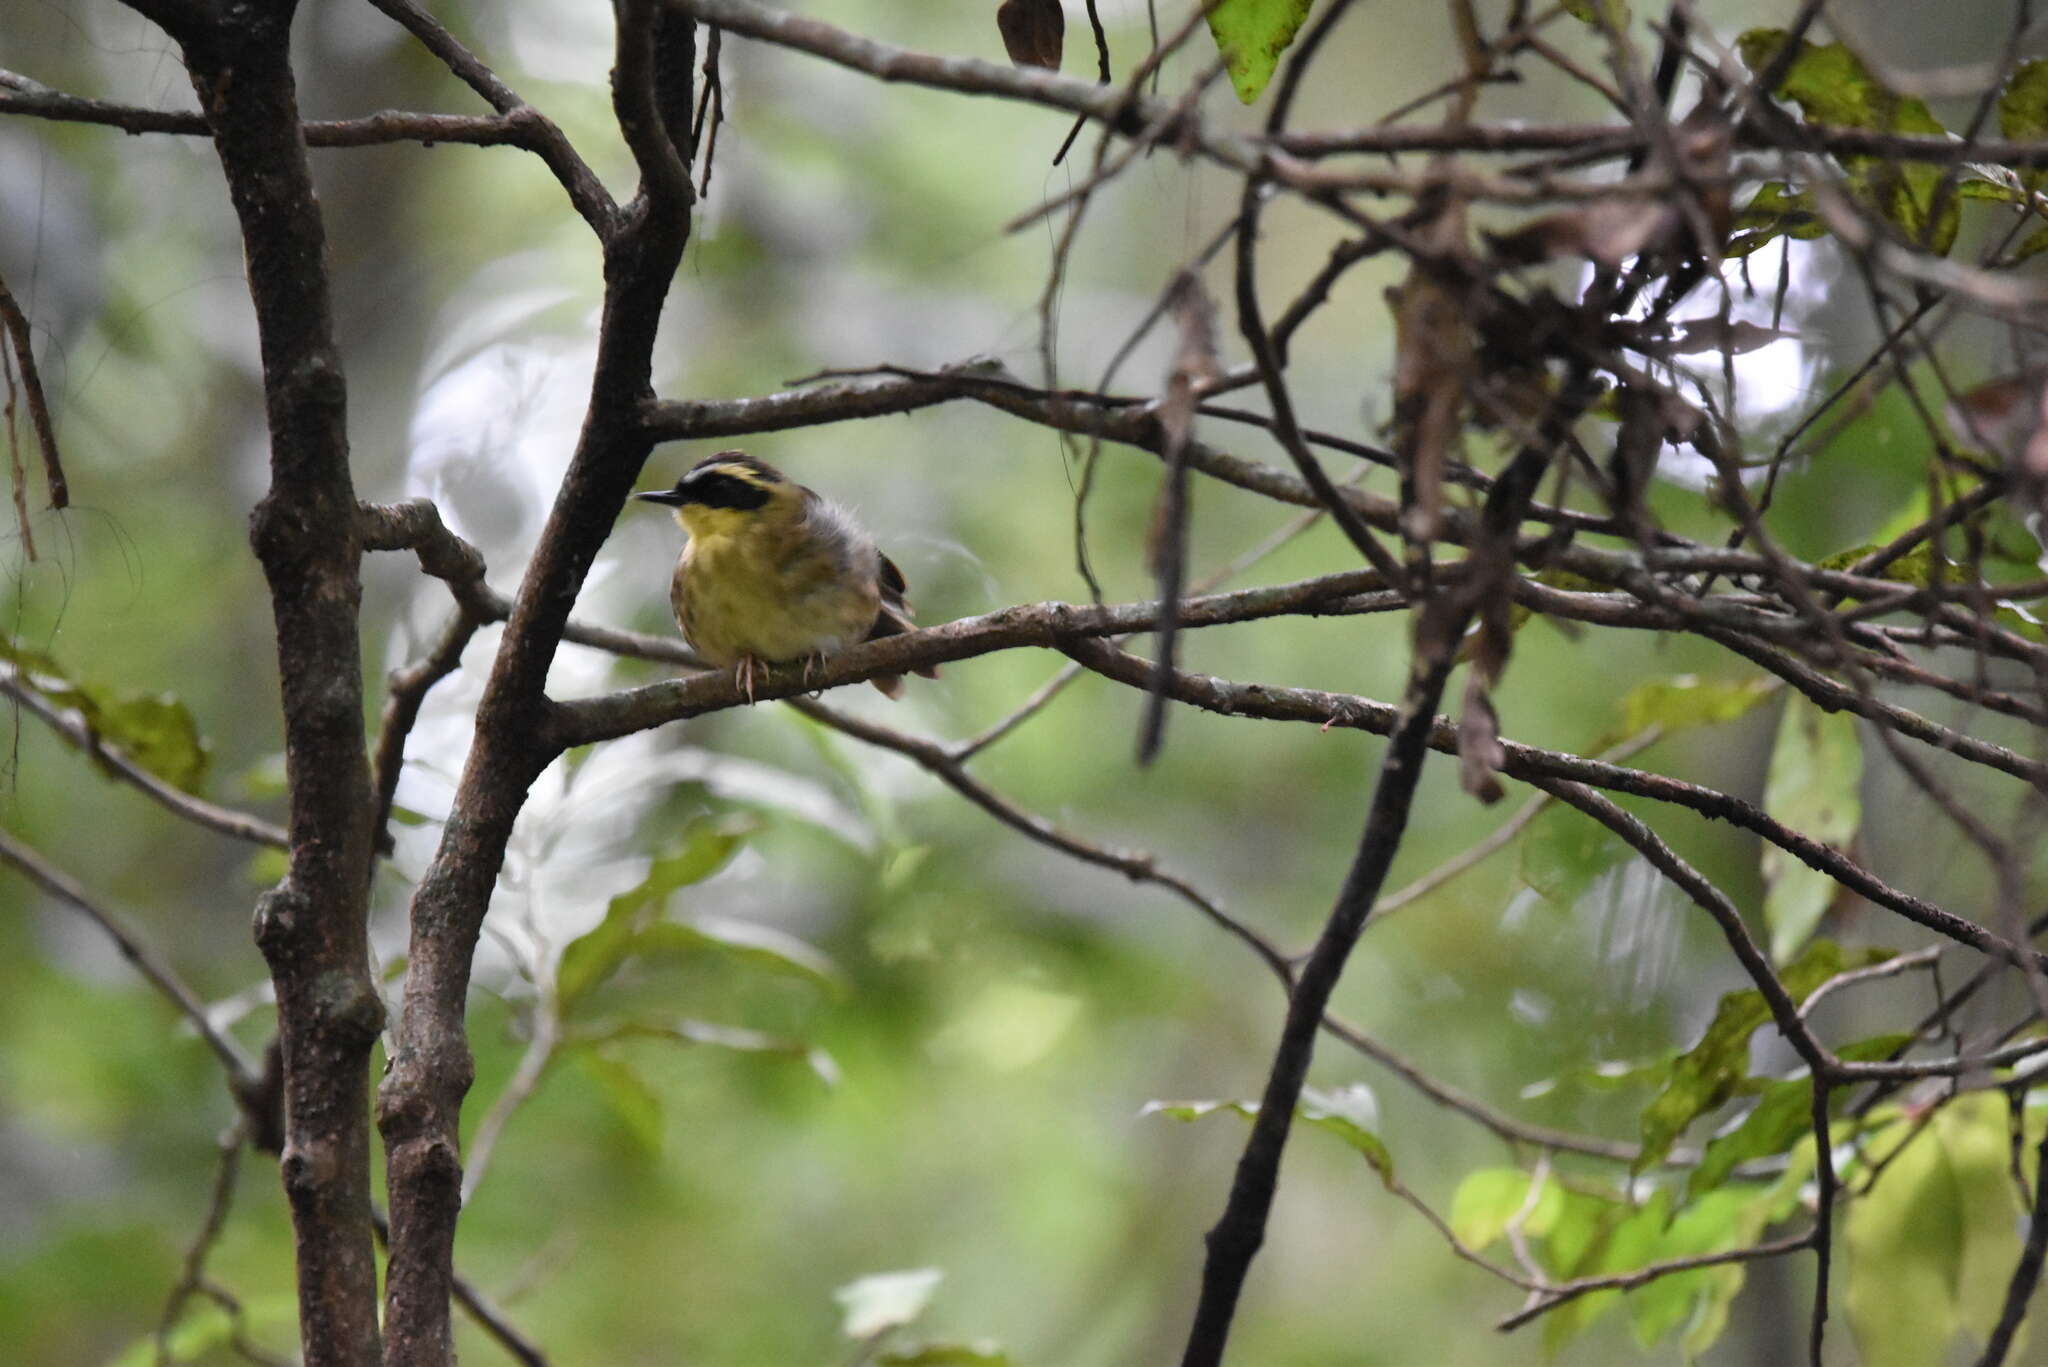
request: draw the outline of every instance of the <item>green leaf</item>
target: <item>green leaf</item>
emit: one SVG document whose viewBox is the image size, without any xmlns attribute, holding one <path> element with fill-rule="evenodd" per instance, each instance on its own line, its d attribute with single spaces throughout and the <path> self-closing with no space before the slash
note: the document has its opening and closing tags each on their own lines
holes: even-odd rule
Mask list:
<svg viewBox="0 0 2048 1367">
<path fill-rule="evenodd" d="M 2048 224 L 2034 229 L 2013 248 L 2009 261 L 2014 264 L 2026 260 L 2048 248 Z"/>
<path fill-rule="evenodd" d="M 1796 105 L 1807 123 L 1913 134 L 1940 134 L 1946 131 L 1922 100 L 1887 90 L 1846 46 L 1801 43 L 1776 93 Z M 1901 230 L 1905 237 L 1943 255 L 1952 244 L 1960 217 L 1957 195 L 1941 190 L 1943 170 L 1925 162 L 1905 162 L 1871 156 L 1843 156 L 1851 189 Z M 1752 72 L 1760 74 L 1771 65 L 1791 36 L 1781 29 L 1753 29 L 1738 39 L 1740 56 Z M 1934 219 L 1939 196 L 1940 218 Z"/>
<path fill-rule="evenodd" d="M 594 1052 L 584 1052 L 578 1056 L 583 1069 L 596 1083 L 610 1113 L 636 1148 L 650 1158 L 660 1158 L 663 1147 L 664 1128 L 660 1100 L 639 1073 L 623 1062 Z"/>
<path fill-rule="evenodd" d="M 1282 53 L 1291 44 L 1311 8 L 1311 0 L 1221 0 L 1208 14 L 1208 24 L 1218 48 L 1224 57 L 1232 85 L 1241 101 L 1247 105 L 1256 100 L 1270 81 Z"/>
<path fill-rule="evenodd" d="M 1797 695 L 1788 699 L 1769 767 L 1764 806 L 1771 816 L 1838 851 L 1846 851 L 1854 840 L 1861 820 L 1862 755 L 1852 713 L 1828 713 Z M 1839 887 L 1835 880 L 1777 846 L 1766 843 L 1761 854 L 1761 869 L 1766 889 L 1763 909 L 1774 959 L 1783 962 L 1803 945 L 1835 898 Z"/>
<path fill-rule="evenodd" d="M 1632 18 L 1627 0 L 1563 0 L 1563 7 L 1568 14 L 1591 27 L 1605 31 L 1610 28 L 1618 31 L 1626 28 Z"/>
<path fill-rule="evenodd" d="M 1630 691 L 1621 701 L 1622 732 L 1631 736 L 1654 724 L 1663 726 L 1667 732 L 1697 726 L 1723 723 L 1743 716 L 1776 690 L 1776 682 L 1759 676 L 1736 681 L 1705 680 L 1693 675 L 1684 675 L 1643 684 Z"/>
<path fill-rule="evenodd" d="M 1886 564 L 1873 577 L 1891 582 L 1925 588 L 1931 581 L 1933 568 L 1932 548 L 1925 543 Z M 1816 563 L 1818 569 L 1836 572 L 1846 572 L 1883 547 L 1878 543 L 1869 543 L 1831 554 Z"/>
<path fill-rule="evenodd" d="M 138 766 L 184 792 L 199 793 L 211 752 L 188 708 L 171 694 L 116 690 L 75 679 L 50 656 L 0 641 L 0 660 L 13 665 L 17 680 L 58 708 L 75 713 L 98 743 L 123 751 Z"/>
<path fill-rule="evenodd" d="M 2015 141 L 2037 141 L 2048 135 L 2048 59 L 2037 58 L 2021 64 L 2001 92 L 1998 103 L 1999 125 L 2004 138 Z"/>
<path fill-rule="evenodd" d="M 1748 1081 L 1749 1042 L 1756 1030 L 1771 1021 L 1770 1009 L 1758 989 L 1745 989 L 1725 995 L 1700 1041 L 1675 1061 L 1666 1088 L 1645 1108 L 1640 1120 L 1643 1147 L 1631 1167 L 1638 1174 L 1661 1162 L 1677 1139 L 1691 1123 L 1737 1095 Z M 1780 970 L 1779 979 L 1795 1004 L 1838 972 L 1891 957 L 1887 950 L 1860 951 L 1846 958 L 1833 942 L 1822 940 L 1813 942 L 1797 960 Z"/>
<path fill-rule="evenodd" d="M 1727 253 L 1731 257 L 1745 257 L 1779 237 L 1810 240 L 1824 236 L 1827 230 L 1818 213 L 1811 193 L 1805 190 L 1793 191 L 1786 182 L 1774 181 L 1762 184 L 1735 217 Z"/>
<path fill-rule="evenodd" d="M 1848 48 L 1840 44 L 1816 45 L 1802 41 L 1775 94 L 1796 104 L 1810 123 L 1900 132 L 1938 134 L 1946 131 L 1921 99 L 1896 95 L 1883 86 Z M 1742 62 L 1758 75 L 1776 59 L 1789 36 L 1783 29 L 1760 29 L 1745 31 L 1737 41 Z"/>
<path fill-rule="evenodd" d="M 1944 1150 L 1956 1186 L 1962 1250 L 1957 1275 L 1958 1308 L 1964 1329 L 1981 1342 L 1998 1320 L 2013 1267 L 2021 1251 L 2020 1222 L 2026 1212 L 2010 1175 L 2008 1112 L 2003 1097 L 1981 1092 L 1959 1098 L 1939 1112 L 1932 1127 Z M 2014 1353 L 2012 1360 L 2023 1360 L 2023 1353 Z"/>
<path fill-rule="evenodd" d="M 1385 1181 L 1392 1181 L 1394 1168 L 1390 1153 L 1375 1131 L 1377 1120 L 1377 1105 L 1370 1088 L 1361 1083 L 1327 1093 L 1311 1088 L 1304 1090 L 1303 1098 L 1297 1107 L 1297 1117 L 1305 1124 L 1335 1135 L 1360 1153 Z"/>
<path fill-rule="evenodd" d="M 1010 1367 L 1012 1359 L 990 1343 L 971 1344 L 941 1343 L 920 1345 L 915 1348 L 883 1352 L 876 1360 L 879 1367 Z"/>
<path fill-rule="evenodd" d="M 614 1021 L 600 1021 L 577 1027 L 564 1037 L 567 1044 L 574 1046 L 604 1045 L 626 1038 L 648 1039 L 729 1050 L 734 1052 L 773 1055 L 803 1062 L 829 1086 L 837 1086 L 841 1076 L 838 1065 L 829 1052 L 800 1039 L 747 1028 L 664 1013 L 648 1012 Z"/>
<path fill-rule="evenodd" d="M 1552 806 L 1535 819 L 1519 844 L 1519 875 L 1522 881 L 1558 908 L 1570 910 L 1600 877 L 1632 858 L 1633 850 L 1607 827 L 1562 804 Z"/>
<path fill-rule="evenodd" d="M 654 860 L 642 883 L 611 899 L 601 923 L 565 946 L 556 973 L 556 996 L 560 1011 L 566 1014 L 590 992 L 610 978 L 650 933 L 672 924 L 656 921 L 670 893 L 701 881 L 718 871 L 754 829 L 753 823 L 728 820 L 697 822 L 689 828 L 679 848 Z"/>
<path fill-rule="evenodd" d="M 1370 1089 L 1360 1083 L 1329 1094 L 1306 1088 L 1294 1114 L 1303 1125 L 1332 1133 L 1363 1155 L 1384 1180 L 1391 1180 L 1394 1170 L 1391 1155 L 1372 1128 L 1376 1121 L 1376 1106 Z M 1227 1111 L 1249 1121 L 1258 1115 L 1259 1103 L 1239 1100 L 1153 1101 L 1142 1106 L 1140 1115 L 1162 1115 L 1190 1122 Z"/>
<path fill-rule="evenodd" d="M 1842 1223 L 1842 1245 L 1848 1265 L 1842 1304 L 1865 1367 L 1920 1367 L 1943 1360 L 1961 1322 L 1956 1283 L 1963 1264 L 1960 1195 L 1951 1167 L 1933 1129 L 1904 1118 L 1877 1136 L 1869 1147 L 1872 1155 L 1894 1155 L 1871 1190 L 1851 1200 Z"/>
<path fill-rule="evenodd" d="M 1758 1103 L 1735 1129 L 1711 1139 L 1706 1147 L 1700 1165 L 1691 1173 L 1687 1190 L 1689 1200 L 1715 1189 L 1739 1164 L 1784 1153 L 1811 1131 L 1812 1082 L 1810 1076 L 1772 1081 L 1764 1087 Z M 1886 1058 L 1912 1037 L 1904 1034 L 1887 1034 L 1845 1046 L 1836 1053 L 1847 1061 L 1870 1061 Z M 1831 1100 L 1838 1109 L 1847 1092 L 1836 1088 Z"/>
<path fill-rule="evenodd" d="M 1674 1331 L 1709 1318 L 1718 1319 L 1701 1344 L 1690 1349 L 1687 1356 L 1694 1356 L 1717 1337 L 1726 1319 L 1726 1308 L 1744 1281 L 1744 1271 L 1738 1264 L 1678 1272 L 1655 1280 L 1628 1295 L 1631 1324 L 1638 1345 L 1646 1349 Z M 1750 1194 L 1730 1192 L 1688 1206 L 1659 1231 L 1655 1241 L 1637 1265 L 1721 1252 L 1753 1242 L 1758 1232 L 1745 1217 L 1754 1203 Z"/>
<path fill-rule="evenodd" d="M 1960 1329 L 1980 1342 L 1996 1321 L 2019 1248 L 2023 1204 L 2011 1178 L 2008 1115 L 2003 1098 L 1982 1091 L 1951 1101 L 1930 1117 L 1903 1116 L 1861 1147 L 1876 1178 L 1873 1187 L 1850 1202 L 1842 1230 L 1849 1263 L 1844 1305 L 1866 1362 L 1881 1367 L 1943 1360 Z"/>
<path fill-rule="evenodd" d="M 843 1308 L 842 1332 L 850 1339 L 865 1340 L 915 1321 L 923 1314 L 945 1273 L 937 1267 L 924 1268 L 868 1275 L 835 1290 L 834 1298 Z"/>
<path fill-rule="evenodd" d="M 1963 199 L 1986 200 L 2009 204 L 2025 205 L 2029 199 L 2028 192 L 2008 169 L 1978 163 L 1965 165 L 1960 171 L 1953 191 Z"/>
<path fill-rule="evenodd" d="M 1547 1180 L 1532 1206 L 1529 1201 L 1530 1174 L 1516 1168 L 1485 1168 L 1468 1173 L 1453 1196 L 1449 1223 L 1459 1241 L 1475 1251 L 1483 1251 L 1504 1236 L 1515 1216 L 1530 1206 L 1521 1228 L 1532 1237 L 1544 1237 L 1554 1229 L 1565 1208 L 1565 1189 L 1554 1180 Z"/>
<path fill-rule="evenodd" d="M 838 990 L 844 977 L 826 954 L 800 939 L 769 926 L 727 917 L 703 916 L 690 923 L 663 921 L 648 927 L 636 940 L 634 950 L 650 957 L 690 960 L 713 954 L 773 974 L 803 979 L 825 989 Z"/>
</svg>

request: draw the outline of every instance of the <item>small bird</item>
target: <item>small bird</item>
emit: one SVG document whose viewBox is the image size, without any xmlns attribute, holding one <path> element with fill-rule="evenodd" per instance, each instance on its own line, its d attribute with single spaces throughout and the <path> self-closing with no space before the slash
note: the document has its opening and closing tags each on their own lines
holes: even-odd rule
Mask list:
<svg viewBox="0 0 2048 1367">
<path fill-rule="evenodd" d="M 637 492 L 634 498 L 671 507 L 688 538 L 671 580 L 671 605 L 685 641 L 714 666 L 730 667 L 752 701 L 755 673 L 762 665 L 804 661 L 807 667 L 860 642 L 902 633 L 913 628 L 903 575 L 847 511 L 740 450 L 728 450 L 699 461 L 671 489 Z M 874 686 L 891 699 L 901 695 L 900 675 L 874 677 Z M 935 670 L 919 669 L 924 677 L 937 677 Z"/>
</svg>

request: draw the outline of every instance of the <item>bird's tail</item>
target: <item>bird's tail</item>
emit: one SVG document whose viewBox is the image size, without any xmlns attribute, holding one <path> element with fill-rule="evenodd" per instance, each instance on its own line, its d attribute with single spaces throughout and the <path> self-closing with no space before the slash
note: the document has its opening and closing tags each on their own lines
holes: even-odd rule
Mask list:
<svg viewBox="0 0 2048 1367">
<path fill-rule="evenodd" d="M 914 625 L 904 613 L 892 604 L 885 602 L 865 640 L 875 640 L 903 633 L 913 629 Z M 901 675 L 882 675 L 869 681 L 881 692 L 892 700 L 901 697 L 903 682 Z M 922 677 L 935 679 L 940 676 L 936 667 L 924 667 L 914 671 Z"/>
</svg>

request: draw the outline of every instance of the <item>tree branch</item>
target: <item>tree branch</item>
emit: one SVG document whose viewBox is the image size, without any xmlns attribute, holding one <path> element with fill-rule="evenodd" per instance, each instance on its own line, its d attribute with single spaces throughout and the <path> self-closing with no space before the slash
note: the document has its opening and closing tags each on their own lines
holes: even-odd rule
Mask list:
<svg viewBox="0 0 2048 1367">
<path fill-rule="evenodd" d="M 276 983 L 287 1131 L 280 1164 L 296 1234 L 301 1341 L 308 1367 L 372 1367 L 381 1359 L 369 1198 L 367 1064 L 383 1020 L 382 1001 L 369 977 L 366 913 L 372 849 L 370 776 L 362 727 L 359 552 L 345 421 L 345 382 L 332 331 L 323 224 L 308 165 L 290 63 L 290 3 L 244 6 L 218 18 L 187 5 L 143 5 L 178 37 L 240 222 L 260 342 L 271 439 L 271 486 L 253 513 L 251 539 L 270 589 L 282 687 L 291 843 L 287 878 L 258 902 L 255 934 Z"/>
<path fill-rule="evenodd" d="M 135 762 L 118 748 L 109 746 L 81 720 L 62 712 L 35 690 L 24 685 L 13 668 L 0 666 L 0 696 L 5 696 L 47 724 L 57 735 L 96 761 L 109 775 L 132 785 L 181 818 L 225 836 L 285 850 L 290 843 L 287 831 L 252 815 L 213 804 L 175 787 Z"/>
<path fill-rule="evenodd" d="M 439 1367 L 450 1360 L 449 1308 L 454 1232 L 460 1204 L 459 1114 L 474 1073 L 463 1016 L 474 950 L 510 834 L 529 786 L 555 754 L 539 738 L 552 709 L 542 690 L 571 606 L 652 445 L 641 424 L 641 406 L 649 394 L 653 348 L 664 304 L 689 234 L 689 187 L 664 120 L 677 110 L 687 122 L 692 64 L 655 63 L 654 42 L 672 55 L 682 20 L 633 2 L 622 7 L 614 62 L 614 103 L 643 172 L 642 193 L 604 240 L 605 298 L 585 424 L 507 621 L 477 713 L 475 734 L 439 848 L 413 895 L 407 978 L 392 1063 L 379 1093 L 378 1122 L 387 1152 L 391 1236 L 386 1311 L 391 1367 Z"/>
</svg>

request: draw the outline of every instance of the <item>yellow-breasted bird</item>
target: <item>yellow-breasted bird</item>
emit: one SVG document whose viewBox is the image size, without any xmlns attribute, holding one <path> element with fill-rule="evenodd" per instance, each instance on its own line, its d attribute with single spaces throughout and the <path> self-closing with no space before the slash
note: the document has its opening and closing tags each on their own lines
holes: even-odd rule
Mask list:
<svg viewBox="0 0 2048 1367">
<path fill-rule="evenodd" d="M 635 493 L 637 499 L 669 506 L 689 537 L 673 574 L 670 603 L 685 640 L 712 665 L 732 668 L 751 701 L 755 669 L 764 664 L 817 661 L 860 642 L 905 632 L 913 626 L 902 574 L 847 511 L 742 451 L 728 450 L 701 460 L 669 489 Z M 887 697 L 898 698 L 903 680 L 893 674 L 871 680 Z"/>
</svg>

